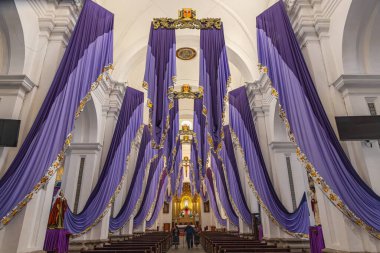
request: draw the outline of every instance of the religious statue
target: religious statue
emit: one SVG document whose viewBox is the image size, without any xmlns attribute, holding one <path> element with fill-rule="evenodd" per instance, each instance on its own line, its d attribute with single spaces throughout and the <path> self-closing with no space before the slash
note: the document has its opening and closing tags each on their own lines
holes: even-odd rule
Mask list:
<svg viewBox="0 0 380 253">
<path fill-rule="evenodd" d="M 59 193 L 51 209 L 48 221 L 48 227 L 51 228 L 63 228 L 63 224 L 65 212 L 67 209 L 67 202 L 63 195 L 63 191 L 59 191 Z"/>
<path fill-rule="evenodd" d="M 181 91 L 184 93 L 190 93 L 191 92 L 191 88 L 189 84 L 185 84 L 181 87 Z"/>
<path fill-rule="evenodd" d="M 308 176 L 309 188 L 309 193 L 311 201 L 311 208 L 314 215 L 315 223 L 316 225 L 320 225 L 321 224 L 320 221 L 319 211 L 317 198 L 315 190 L 315 188 L 313 180 L 310 176 Z"/>
<path fill-rule="evenodd" d="M 183 124 L 182 126 L 182 130 L 185 131 L 189 131 L 190 130 L 190 126 L 186 124 Z"/>
<path fill-rule="evenodd" d="M 180 19 L 187 20 L 191 20 L 196 18 L 196 11 L 190 8 L 182 8 L 182 10 L 179 10 L 178 15 Z"/>
</svg>

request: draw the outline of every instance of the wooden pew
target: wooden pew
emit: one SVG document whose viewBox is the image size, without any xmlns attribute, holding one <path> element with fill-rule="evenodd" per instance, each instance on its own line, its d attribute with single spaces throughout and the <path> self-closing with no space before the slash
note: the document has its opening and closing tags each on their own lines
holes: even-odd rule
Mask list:
<svg viewBox="0 0 380 253">
<path fill-rule="evenodd" d="M 279 248 L 276 246 L 268 245 L 264 242 L 259 242 L 261 241 L 241 237 L 235 234 L 224 233 L 220 232 L 205 232 L 201 234 L 201 242 L 206 252 L 211 253 L 225 253 L 248 252 L 271 252 L 275 253 L 282 252 L 290 252 L 290 249 L 286 248 Z"/>
<path fill-rule="evenodd" d="M 138 234 L 132 237 L 124 237 L 127 238 L 121 241 L 122 237 L 117 238 L 118 240 L 114 240 L 110 239 L 108 243 L 91 250 L 81 251 L 88 253 L 134 253 L 163 253 L 167 252 L 171 245 L 172 238 L 170 233 L 158 232 L 152 232 L 150 233 L 142 234 Z"/>
</svg>

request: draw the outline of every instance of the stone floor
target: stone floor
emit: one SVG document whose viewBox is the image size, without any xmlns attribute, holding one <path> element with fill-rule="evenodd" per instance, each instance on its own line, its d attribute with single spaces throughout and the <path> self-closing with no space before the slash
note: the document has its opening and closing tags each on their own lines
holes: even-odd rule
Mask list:
<svg viewBox="0 0 380 253">
<path fill-rule="evenodd" d="M 180 238 L 180 246 L 179 244 L 178 249 L 175 249 L 174 246 L 167 252 L 172 253 L 187 253 L 194 252 L 201 253 L 205 253 L 201 245 L 198 245 L 198 247 L 195 247 L 195 244 L 194 247 L 192 249 L 188 249 L 187 246 L 187 244 L 185 239 L 182 235 Z"/>
</svg>

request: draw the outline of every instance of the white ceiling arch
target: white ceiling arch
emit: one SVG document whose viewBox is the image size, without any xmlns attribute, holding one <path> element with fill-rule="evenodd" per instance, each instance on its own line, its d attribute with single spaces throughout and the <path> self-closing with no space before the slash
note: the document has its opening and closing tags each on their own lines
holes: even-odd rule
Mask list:
<svg viewBox="0 0 380 253">
<path fill-rule="evenodd" d="M 236 0 L 232 1 L 222 0 L 142 0 L 138 1 L 128 0 L 99 0 L 96 1 L 115 14 L 115 68 L 114 76 L 117 81 L 126 81 L 133 87 L 140 89 L 144 71 L 143 62 L 145 62 L 150 23 L 154 17 L 171 17 L 175 18 L 179 9 L 186 7 L 190 7 L 196 10 L 198 18 L 207 17 L 219 17 L 223 20 L 227 48 L 227 52 L 232 70 L 232 80 L 240 83 L 233 83 L 233 86 L 240 86 L 246 81 L 252 81 L 258 77 L 257 67 L 256 38 L 255 17 L 268 7 L 268 0 Z M 194 47 L 197 51 L 199 48 L 199 31 L 189 30 L 177 30 L 177 48 L 184 46 Z M 191 79 L 198 79 L 197 75 Z M 235 72 L 238 77 L 233 77 Z M 190 65 L 193 69 L 194 64 Z"/>
</svg>

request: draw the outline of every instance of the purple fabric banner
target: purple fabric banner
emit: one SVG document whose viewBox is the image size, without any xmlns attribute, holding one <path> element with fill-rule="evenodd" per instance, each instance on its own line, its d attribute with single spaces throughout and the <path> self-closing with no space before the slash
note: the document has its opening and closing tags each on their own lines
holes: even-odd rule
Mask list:
<svg viewBox="0 0 380 253">
<path fill-rule="evenodd" d="M 176 164 L 180 163 L 182 159 L 182 154 L 179 158 L 178 153 L 178 151 L 182 145 L 181 146 L 179 135 L 179 117 L 178 110 L 179 108 L 178 99 L 175 99 L 174 103 L 174 107 L 171 109 L 169 113 L 170 117 L 170 128 L 169 128 L 167 137 L 165 141 L 164 150 L 164 154 L 167 160 L 167 164 L 166 164 L 168 172 L 169 173 L 171 173 L 176 168 Z M 178 157 L 180 160 L 176 161 Z"/>
<path fill-rule="evenodd" d="M 319 225 L 320 226 L 310 226 L 309 230 L 310 246 L 310 253 L 322 253 L 322 251 L 325 247 L 322 229 L 323 228 Z"/>
<path fill-rule="evenodd" d="M 146 219 L 149 214 L 150 210 L 155 203 L 156 198 L 158 189 L 159 188 L 160 178 L 165 170 L 164 165 L 164 160 L 162 154 L 160 154 L 158 159 L 155 159 L 151 165 L 148 180 L 146 186 L 147 186 L 145 190 L 143 199 L 140 207 L 137 213 L 134 218 L 134 227 L 138 226 Z"/>
<path fill-rule="evenodd" d="M 74 120 L 79 114 L 90 97 L 89 91 L 96 88 L 100 80 L 104 77 L 99 75 L 113 62 L 113 14 L 89 0 L 85 3 L 59 67 L 39 112 L 27 136 L 18 153 L 5 174 L 0 180 L 0 210 L 1 226 L 5 225 L 22 209 L 38 190 L 45 185 L 60 166 L 63 160 L 63 152 L 69 145 L 71 140 L 70 135 L 74 125 Z"/>
<path fill-rule="evenodd" d="M 118 214 L 114 217 L 110 217 L 110 231 L 114 232 L 120 229 L 132 218 L 135 207 L 142 196 L 144 181 L 148 177 L 150 165 L 153 159 L 157 159 L 157 150 L 152 148 L 151 143 L 151 136 L 147 126 L 145 126 L 140 144 L 138 156 L 136 162 L 136 166 L 131 184 L 127 194 L 127 196 Z"/>
<path fill-rule="evenodd" d="M 200 176 L 201 179 L 205 175 L 207 164 L 207 158 L 209 150 L 209 144 L 207 141 L 206 118 L 202 111 L 203 111 L 203 102 L 199 99 L 194 99 L 194 109 L 193 126 L 193 130 L 195 134 L 195 138 L 196 144 L 195 142 L 194 148 L 196 149 L 196 153 L 195 153 L 197 160 L 198 171 L 201 171 Z"/>
<path fill-rule="evenodd" d="M 164 175 L 160 181 L 160 186 L 158 192 L 158 198 L 156 201 L 153 213 L 149 220 L 146 223 L 146 227 L 148 228 L 152 228 L 154 225 L 157 219 L 159 214 L 162 209 L 165 197 L 165 191 L 167 191 L 168 177 L 164 172 Z"/>
<path fill-rule="evenodd" d="M 229 102 L 230 104 L 230 122 L 231 134 L 235 133 L 241 147 L 250 178 L 257 193 L 255 193 L 263 209 L 268 211 L 267 214 L 278 222 L 281 228 L 295 236 L 306 237 L 308 232 L 309 224 L 309 213 L 306 199 L 306 195 L 304 195 L 298 207 L 294 212 L 290 212 L 284 207 L 275 191 L 268 174 L 266 166 L 262 155 L 253 120 L 245 87 L 240 87 L 230 92 Z"/>
<path fill-rule="evenodd" d="M 236 206 L 239 212 L 241 217 L 247 225 L 252 225 L 251 213 L 246 202 L 244 194 L 242 188 L 242 183 L 241 183 L 234 151 L 233 144 L 230 131 L 229 126 L 224 126 L 224 131 L 225 139 L 224 137 L 223 147 L 220 153 L 221 158 L 225 165 L 226 169 L 227 182 L 228 182 L 231 195 Z"/>
<path fill-rule="evenodd" d="M 322 190 L 337 208 L 357 224 L 361 226 L 373 235 L 380 239 L 380 197 L 360 178 L 347 157 L 334 133 L 315 88 L 285 9 L 284 3 L 280 1 L 257 17 L 258 51 L 260 64 L 265 65 L 274 88 L 272 94 L 277 95 L 282 108 L 282 116 L 290 132 L 291 138 L 298 144 L 297 154 L 314 180 L 321 186 Z"/>
<path fill-rule="evenodd" d="M 47 229 L 45 240 L 43 248 L 44 251 L 50 251 L 58 253 L 68 253 L 69 239 L 70 234 L 67 230 L 63 229 Z"/>
<path fill-rule="evenodd" d="M 172 195 L 175 195 L 178 188 L 178 182 L 181 170 L 182 156 L 182 146 L 180 142 L 180 139 L 178 138 L 175 149 L 175 156 L 174 154 L 175 159 L 171 158 L 173 157 L 170 157 L 172 161 L 174 160 L 174 163 L 172 163 L 173 167 L 173 169 L 168 173 L 172 173 L 170 175 L 170 179 L 172 183 L 171 186 L 171 191 Z"/>
<path fill-rule="evenodd" d="M 69 208 L 66 212 L 64 223 L 66 228 L 73 234 L 78 234 L 86 232 L 99 222 L 108 210 L 111 204 L 111 198 L 117 194 L 124 180 L 128 157 L 130 153 L 132 142 L 135 138 L 141 125 L 142 126 L 144 93 L 129 87 L 128 87 L 125 94 L 118 119 L 105 163 L 101 174 L 96 185 L 87 201 L 85 206 L 81 212 L 75 215 Z"/>
<path fill-rule="evenodd" d="M 191 157 L 190 161 L 191 160 L 193 164 L 193 168 L 192 172 L 194 175 L 194 180 L 195 188 L 194 190 L 199 193 L 200 193 L 200 185 L 201 181 L 200 176 L 200 172 L 199 170 L 200 166 L 198 162 L 198 157 L 199 159 L 198 153 L 198 149 L 197 149 L 195 141 L 192 141 L 191 146 L 191 152 L 190 150 Z"/>
<path fill-rule="evenodd" d="M 222 206 L 230 222 L 236 226 L 240 225 L 239 224 L 239 219 L 235 211 L 229 198 L 228 187 L 227 189 L 226 181 L 223 170 L 221 161 L 218 158 L 214 152 L 211 158 L 211 166 L 212 170 L 214 173 L 218 195 Z"/>
<path fill-rule="evenodd" d="M 220 150 L 223 134 L 224 115 L 227 97 L 227 92 L 230 81 L 230 71 L 229 67 L 224 36 L 223 25 L 220 29 L 202 29 L 200 32 L 200 61 L 199 84 L 203 89 L 204 93 L 203 98 L 203 106 L 205 109 L 205 113 L 207 116 L 207 128 L 209 139 L 208 141 L 211 147 L 215 150 Z"/>
<path fill-rule="evenodd" d="M 210 204 L 214 214 L 220 225 L 225 226 L 227 225 L 227 220 L 222 218 L 220 213 L 218 207 L 216 199 L 215 190 L 213 186 L 213 178 L 212 173 L 210 169 L 207 169 L 206 174 L 204 181 L 207 189 L 207 194 L 209 197 Z"/>
<path fill-rule="evenodd" d="M 170 111 L 174 106 L 174 101 L 171 92 L 173 92 L 176 75 L 176 46 L 175 29 L 162 29 L 164 28 L 154 29 L 152 24 L 151 26 L 147 53 L 145 73 L 143 86 L 148 90 L 149 124 L 152 136 L 153 143 L 155 148 L 160 148 L 164 147 L 166 138 L 170 127 L 171 117 Z"/>
<path fill-rule="evenodd" d="M 177 192 L 176 194 L 178 198 L 180 198 L 182 194 L 183 186 L 183 181 L 184 177 L 183 173 L 183 169 L 181 169 L 179 173 L 177 174 L 179 174 L 179 178 L 178 187 L 176 187 Z"/>
</svg>

